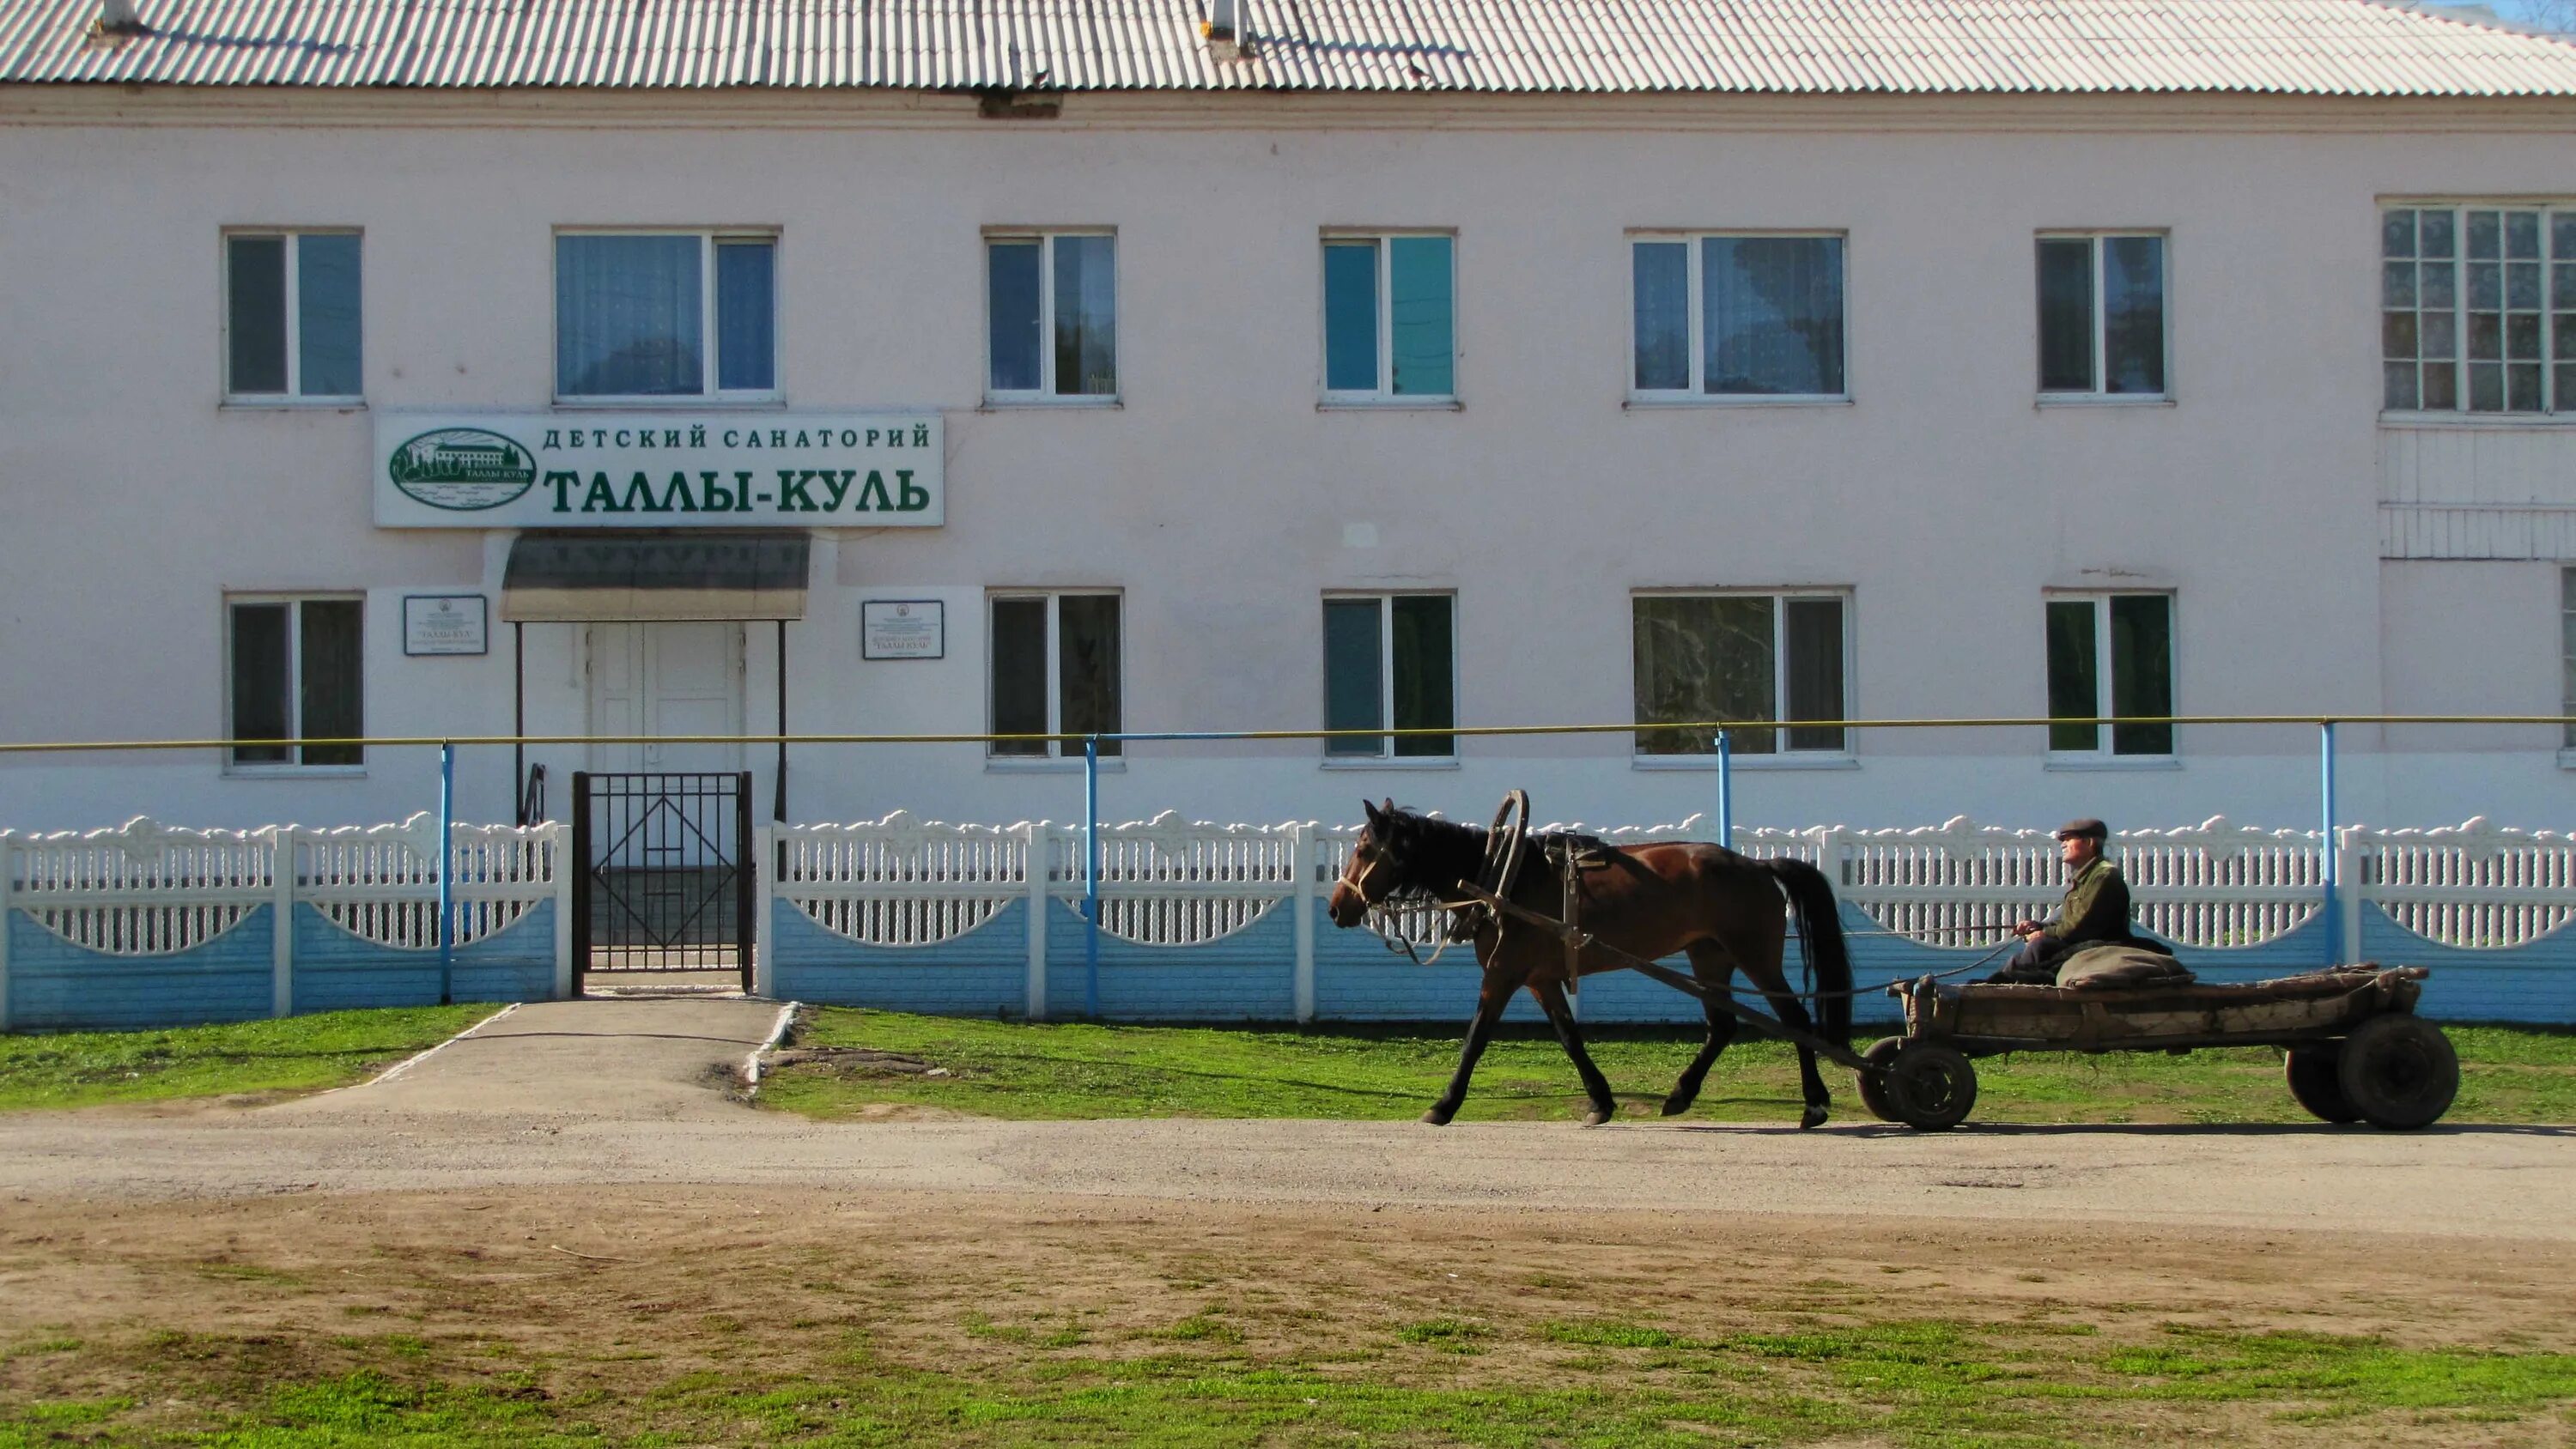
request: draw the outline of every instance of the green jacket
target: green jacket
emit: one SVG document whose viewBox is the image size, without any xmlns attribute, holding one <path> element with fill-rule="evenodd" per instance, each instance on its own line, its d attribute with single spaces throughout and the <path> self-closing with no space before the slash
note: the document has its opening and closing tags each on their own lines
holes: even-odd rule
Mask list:
<svg viewBox="0 0 2576 1449">
<path fill-rule="evenodd" d="M 2101 942 L 2131 942 L 2137 940 L 2130 930 L 2131 899 L 2122 874 L 2104 858 L 2098 857 L 2082 869 L 2070 880 L 2056 920 L 2041 930 L 2042 939 L 2073 945 Z"/>
</svg>

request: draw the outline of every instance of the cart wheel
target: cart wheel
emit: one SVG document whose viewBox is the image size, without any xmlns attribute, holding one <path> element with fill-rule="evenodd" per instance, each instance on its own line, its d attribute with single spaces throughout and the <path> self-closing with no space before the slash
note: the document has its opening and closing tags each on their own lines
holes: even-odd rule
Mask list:
<svg viewBox="0 0 2576 1449">
<path fill-rule="evenodd" d="M 2341 1051 L 2338 1078 L 2343 1094 L 2361 1118 L 2382 1129 L 2419 1129 L 2439 1119 L 2453 1102 L 2459 1081 L 2455 1050 L 2437 1026 L 2409 1013 L 2390 1013 L 2367 1019 L 2346 1038 Z"/>
<path fill-rule="evenodd" d="M 1884 1077 L 1885 1089 L 1896 1119 L 1921 1131 L 1947 1130 L 1966 1118 L 1974 1104 L 1977 1088 L 1974 1067 L 1964 1055 L 1950 1047 L 1920 1040 L 1905 1043 L 1895 1054 Z"/>
<path fill-rule="evenodd" d="M 1856 1076 L 1857 1093 L 1864 1107 L 1881 1121 L 1896 1122 L 1900 1120 L 1891 1103 L 1883 1071 L 1861 1071 Z M 1902 1037 L 1886 1037 L 1875 1043 L 1863 1053 L 1863 1059 L 1882 1070 L 1892 1061 L 1905 1044 Z"/>
<path fill-rule="evenodd" d="M 2360 1120 L 2362 1114 L 2347 1097 L 2339 1079 L 2340 1049 L 2331 1043 L 2317 1046 L 2291 1048 L 2287 1055 L 2285 1074 L 2289 1091 L 2300 1106 L 2324 1122 L 2343 1124 Z"/>
</svg>

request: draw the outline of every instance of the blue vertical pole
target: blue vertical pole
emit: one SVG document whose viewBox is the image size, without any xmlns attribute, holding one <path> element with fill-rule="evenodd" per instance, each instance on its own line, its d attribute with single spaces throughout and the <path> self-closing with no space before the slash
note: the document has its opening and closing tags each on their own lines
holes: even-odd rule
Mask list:
<svg viewBox="0 0 2576 1449">
<path fill-rule="evenodd" d="M 1729 731 L 1720 728 L 1716 737 L 1718 764 L 1717 821 L 1719 844 L 1731 849 L 1733 845 L 1733 814 L 1731 768 L 1731 745 Z"/>
<path fill-rule="evenodd" d="M 452 889 L 453 857 L 452 838 L 455 747 L 452 742 L 442 742 L 440 749 L 441 771 L 439 798 L 438 862 L 437 867 L 437 936 L 440 976 L 440 1003 L 445 1006 L 453 1001 L 453 896 Z"/>
<path fill-rule="evenodd" d="M 2325 929 L 2325 965 L 2340 965 L 2341 934 L 2337 906 L 2339 852 L 2336 847 L 2337 810 L 2335 764 L 2335 724 L 2331 719 L 2321 721 L 2320 750 L 2321 774 L 2321 842 L 2322 918 Z"/>
<path fill-rule="evenodd" d="M 1099 777 L 1098 736 L 1087 736 L 1085 746 L 1084 914 L 1086 921 L 1085 960 L 1085 1015 L 1097 1019 L 1099 1015 L 1099 977 L 1100 919 L 1098 827 L 1099 823 Z"/>
</svg>

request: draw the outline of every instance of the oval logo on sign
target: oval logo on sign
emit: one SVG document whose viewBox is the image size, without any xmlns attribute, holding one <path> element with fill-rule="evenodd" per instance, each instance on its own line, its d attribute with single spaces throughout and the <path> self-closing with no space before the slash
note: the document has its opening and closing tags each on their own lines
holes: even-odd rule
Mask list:
<svg viewBox="0 0 2576 1449">
<path fill-rule="evenodd" d="M 533 487 L 538 471 L 528 450 L 508 437 L 480 429 L 448 428 L 419 435 L 396 448 L 387 463 L 390 480 L 406 495 L 425 504 L 446 510 L 469 511 L 499 507 L 516 499 Z"/>
</svg>

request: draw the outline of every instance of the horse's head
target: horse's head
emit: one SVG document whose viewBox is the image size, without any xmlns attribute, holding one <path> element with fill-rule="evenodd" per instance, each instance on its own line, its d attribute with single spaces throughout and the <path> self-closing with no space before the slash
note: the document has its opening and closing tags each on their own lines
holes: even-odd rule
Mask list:
<svg viewBox="0 0 2576 1449">
<path fill-rule="evenodd" d="M 1406 876 L 1398 853 L 1402 848 L 1404 818 L 1388 800 L 1383 807 L 1363 800 L 1366 821 L 1327 900 L 1328 911 L 1336 926 L 1347 928 L 1360 924 L 1368 909 L 1381 903 L 1402 884 Z"/>
</svg>

